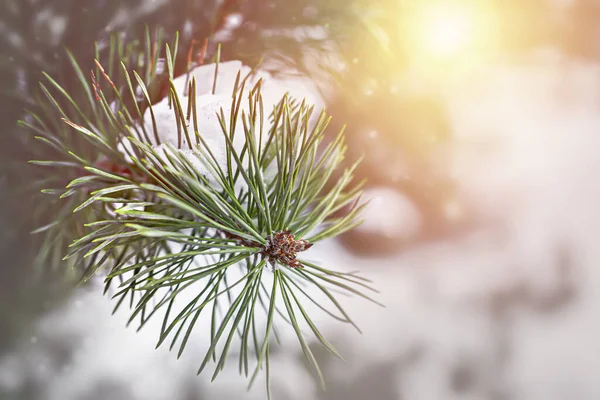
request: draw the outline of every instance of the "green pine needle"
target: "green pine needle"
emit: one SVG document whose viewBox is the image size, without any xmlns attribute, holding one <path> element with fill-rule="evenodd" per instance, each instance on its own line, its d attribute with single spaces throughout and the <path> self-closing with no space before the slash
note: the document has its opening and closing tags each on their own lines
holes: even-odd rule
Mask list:
<svg viewBox="0 0 600 400">
<path fill-rule="evenodd" d="M 269 350 L 276 336 L 275 323 L 283 319 L 296 333 L 303 351 L 323 383 L 321 372 L 305 337 L 305 327 L 333 354 L 342 357 L 320 332 L 306 305 L 314 305 L 336 320 L 356 326 L 335 297 L 339 290 L 370 299 L 362 290 L 372 290 L 364 278 L 331 270 L 299 258 L 308 247 L 353 228 L 363 206 L 359 202 L 362 184 L 352 182 L 353 165 L 332 183 L 334 171 L 340 167 L 345 151 L 343 132 L 326 144 L 329 119 L 323 110 L 314 126 L 309 123 L 313 107 L 286 94 L 272 111 L 264 109 L 261 93 L 261 80 L 249 88 L 250 77 L 238 76 L 231 99 L 231 114 L 217 113 L 226 147 L 226 162 L 219 160 L 204 138 L 198 124 L 195 77 L 188 82 L 187 100 L 180 98 L 172 81 L 178 45 L 165 46 L 169 103 L 177 122 L 178 146 L 161 143 L 153 108 L 160 77 L 157 70 L 159 44 L 151 40 L 148 32 L 145 57 L 122 54 L 126 47 L 117 39 L 111 40 L 110 63 L 105 69 L 98 60 L 89 81 L 71 54 L 69 59 L 81 88 L 70 94 L 49 76 L 41 89 L 44 95 L 39 101 L 43 113 L 24 124 L 54 151 L 55 159 L 37 161 L 58 184 L 48 189 L 62 208 L 54 220 L 36 231 L 71 243 L 62 256 L 81 271 L 84 281 L 99 271 L 105 272 L 105 292 L 111 291 L 116 302 L 115 310 L 127 302 L 131 309 L 130 323 L 136 321 L 141 329 L 154 315 L 163 317 L 157 347 L 168 341 L 181 357 L 201 316 L 210 316 L 210 324 L 200 329 L 210 334 L 210 344 L 197 373 L 214 363 L 213 380 L 223 370 L 231 348 L 238 347 L 240 373 L 250 377 L 250 384 L 265 367 L 269 384 Z M 152 132 L 147 132 L 143 114 L 149 108 Z M 195 295 L 184 304 L 177 301 L 184 291 Z M 243 127 L 243 148 L 234 144 Z M 41 254 L 48 258 L 49 248 L 43 247 Z M 181 149 L 184 138 L 188 148 Z"/>
</svg>

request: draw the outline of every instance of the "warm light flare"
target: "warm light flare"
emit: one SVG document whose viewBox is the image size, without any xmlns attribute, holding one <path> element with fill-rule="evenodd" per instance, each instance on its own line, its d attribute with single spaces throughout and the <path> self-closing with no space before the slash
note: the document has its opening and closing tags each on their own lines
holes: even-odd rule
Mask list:
<svg viewBox="0 0 600 400">
<path fill-rule="evenodd" d="M 417 2 L 413 9 L 409 11 L 406 37 L 409 43 L 409 51 L 413 58 L 429 64 L 441 64 L 445 67 L 451 67 L 479 62 L 497 49 L 497 24 L 495 20 L 495 14 L 492 9 L 486 7 L 486 3 L 481 0 L 477 1 L 471 0 L 440 1 L 430 0 Z"/>
<path fill-rule="evenodd" d="M 433 55 L 446 57 L 457 53 L 468 46 L 473 36 L 473 21 L 466 13 L 456 12 L 441 12 L 437 10 L 438 12 L 428 17 L 424 22 L 422 37 L 423 52 L 424 51 Z"/>
</svg>

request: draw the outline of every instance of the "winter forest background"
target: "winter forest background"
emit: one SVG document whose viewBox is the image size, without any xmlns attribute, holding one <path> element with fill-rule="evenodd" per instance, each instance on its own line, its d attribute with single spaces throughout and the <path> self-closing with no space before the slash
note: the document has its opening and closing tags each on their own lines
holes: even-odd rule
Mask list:
<svg viewBox="0 0 600 400">
<path fill-rule="evenodd" d="M 83 59 L 91 56 L 95 40 L 105 45 L 110 32 L 124 32 L 131 37 L 142 37 L 145 24 L 172 34 L 179 29 L 184 44 L 202 40 L 216 21 L 223 60 L 241 60 L 250 65 L 264 54 L 273 73 L 309 72 L 315 88 L 311 94 L 322 97 L 337 124 L 347 124 L 350 152 L 367 154 L 359 175 L 369 178 L 367 196 L 373 199 L 364 225 L 348 234 L 311 249 L 311 257 L 345 271 L 359 270 L 373 280 L 385 309 L 351 297 L 344 302 L 363 330 L 363 336 L 322 320 L 323 329 L 346 357 L 346 363 L 324 354 L 319 358 L 327 379 L 328 391 L 321 392 L 305 367 L 300 350 L 291 336 L 274 354 L 273 393 L 275 399 L 390 399 L 591 400 L 600 399 L 600 266 L 596 227 L 600 226 L 600 30 L 600 3 L 593 0 L 490 0 L 442 2 L 440 16 L 420 19 L 402 0 L 377 2 L 353 0 L 126 0 L 0 0 L 0 399 L 61 400 L 266 399 L 262 383 L 247 393 L 234 365 L 215 382 L 195 374 L 200 353 L 193 347 L 179 360 L 165 348 L 154 350 L 156 334 L 151 325 L 140 332 L 125 327 L 126 314 L 111 316 L 112 304 L 102 294 L 100 279 L 76 288 L 63 271 L 41 271 L 32 266 L 40 242 L 29 234 L 41 217 L 36 213 L 45 198 L 31 191 L 33 143 L 16 124 L 30 105 L 43 71 L 59 75 L 67 63 L 64 46 Z M 389 41 L 379 49 L 382 38 L 371 28 L 380 27 Z"/>
</svg>

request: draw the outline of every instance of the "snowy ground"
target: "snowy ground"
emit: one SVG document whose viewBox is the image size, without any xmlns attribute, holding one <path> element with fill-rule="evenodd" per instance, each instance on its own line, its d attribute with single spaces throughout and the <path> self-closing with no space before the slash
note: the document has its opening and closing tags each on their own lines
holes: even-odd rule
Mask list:
<svg viewBox="0 0 600 400">
<path fill-rule="evenodd" d="M 346 364 L 323 354 L 320 358 L 328 383 L 328 392 L 320 393 L 303 367 L 298 347 L 290 342 L 273 359 L 275 399 L 385 399 L 437 400 L 441 399 L 590 400 L 600 399 L 600 315 L 596 309 L 600 301 L 600 253 L 595 228 L 600 224 L 600 180 L 595 176 L 600 167 L 600 67 L 555 64 L 492 69 L 449 97 L 457 138 L 452 151 L 454 173 L 480 212 L 488 217 L 489 225 L 471 235 L 413 249 L 387 260 L 357 259 L 347 254 L 333 241 L 311 248 L 310 257 L 346 270 L 359 270 L 374 280 L 386 309 L 358 299 L 346 299 L 345 303 L 364 332 L 362 336 L 323 317 L 323 329 L 347 358 Z M 179 361 L 165 349 L 154 350 L 157 330 L 151 325 L 139 333 L 124 328 L 126 314 L 111 317 L 111 304 L 98 290 L 78 292 L 66 306 L 40 319 L 36 332 L 11 354 L 0 358 L 0 392 L 11 398 L 57 400 L 265 399 L 262 381 L 246 395 L 244 379 L 238 378 L 236 361 L 211 385 L 208 376 L 195 377 L 201 350 L 192 349 Z"/>
</svg>

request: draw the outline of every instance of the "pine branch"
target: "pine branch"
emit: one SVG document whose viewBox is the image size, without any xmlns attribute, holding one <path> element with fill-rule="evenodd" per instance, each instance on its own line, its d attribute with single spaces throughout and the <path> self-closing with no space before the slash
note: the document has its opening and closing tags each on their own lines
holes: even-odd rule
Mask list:
<svg viewBox="0 0 600 400">
<path fill-rule="evenodd" d="M 262 94 L 264 81 L 256 74 L 238 74 L 228 103 L 216 112 L 224 155 L 214 145 L 216 139 L 203 130 L 196 97 L 199 83 L 193 74 L 181 94 L 174 79 L 177 45 L 165 46 L 163 61 L 157 54 L 158 45 L 148 35 L 147 49 L 143 59 L 116 53 L 106 69 L 98 61 L 89 81 L 71 57 L 86 102 L 79 102 L 48 75 L 40 104 L 45 113 L 26 125 L 56 152 L 56 159 L 33 162 L 46 167 L 50 176 L 62 170 L 57 186 L 47 189 L 63 207 L 55 220 L 42 230 L 50 237 L 68 238 L 71 242 L 65 258 L 82 271 L 84 281 L 101 270 L 105 275 L 105 292 L 112 292 L 118 309 L 127 301 L 131 310 L 130 323 L 137 321 L 140 330 L 153 316 L 163 314 L 158 347 L 168 340 L 180 357 L 199 321 L 210 325 L 210 345 L 197 373 L 214 363 L 213 380 L 224 367 L 231 346 L 239 345 L 239 369 L 252 383 L 262 368 L 269 368 L 269 351 L 277 319 L 291 324 L 306 356 L 323 382 L 323 378 L 302 331 L 306 326 L 332 353 L 339 355 L 318 329 L 303 301 L 307 300 L 339 321 L 355 325 L 336 299 L 336 290 L 370 299 L 362 290 L 372 290 L 364 278 L 331 270 L 299 258 L 301 253 L 320 241 L 355 227 L 362 206 L 358 201 L 361 185 L 353 182 L 352 174 L 356 164 L 325 190 L 343 160 L 345 151 L 343 131 L 335 140 L 323 146 L 329 119 L 323 109 L 313 124 L 313 107 L 287 94 L 271 109 L 266 109 Z M 165 85 L 177 134 L 176 140 L 167 140 L 153 106 L 158 91 L 161 61 L 165 67 Z M 179 304 L 182 293 L 195 293 L 192 299 Z M 342 217 L 336 212 L 352 203 L 351 211 Z M 212 87 L 215 91 L 219 61 L 217 57 Z M 254 372 L 249 366 L 254 358 Z"/>
</svg>

